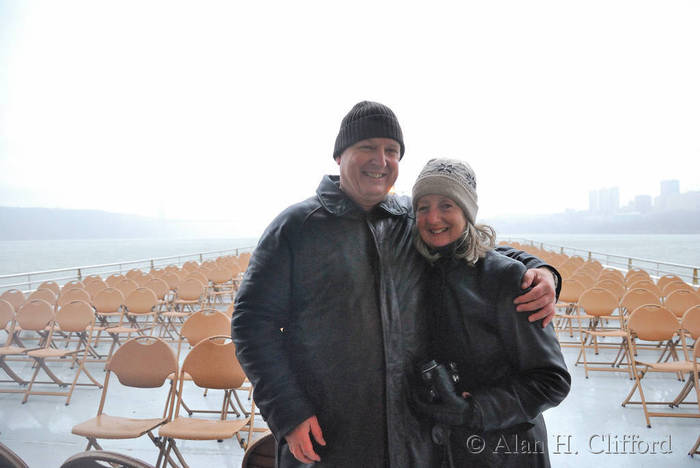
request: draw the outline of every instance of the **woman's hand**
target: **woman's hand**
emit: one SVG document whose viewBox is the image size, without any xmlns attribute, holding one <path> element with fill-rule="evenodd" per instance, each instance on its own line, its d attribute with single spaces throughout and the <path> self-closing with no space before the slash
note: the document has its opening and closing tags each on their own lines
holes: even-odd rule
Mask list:
<svg viewBox="0 0 700 468">
<path fill-rule="evenodd" d="M 285 437 L 290 451 L 296 459 L 303 463 L 308 464 L 321 461 L 319 455 L 314 451 L 309 432 L 312 434 L 316 442 L 323 446 L 326 445 L 321 429 L 316 416 L 312 416 L 304 421 L 289 433 Z"/>
<path fill-rule="evenodd" d="M 534 312 L 527 319 L 532 322 L 542 319 L 542 328 L 546 327 L 552 320 L 555 312 L 556 292 L 554 274 L 551 270 L 542 267 L 527 270 L 523 277 L 521 288 L 525 289 L 532 287 L 530 291 L 517 297 L 514 301 L 517 306 L 516 310 L 519 312 Z"/>
</svg>

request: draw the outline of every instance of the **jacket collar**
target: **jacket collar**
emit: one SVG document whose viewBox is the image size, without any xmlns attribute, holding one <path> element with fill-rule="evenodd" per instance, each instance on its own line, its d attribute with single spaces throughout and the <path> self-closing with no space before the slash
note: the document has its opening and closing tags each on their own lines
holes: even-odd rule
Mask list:
<svg viewBox="0 0 700 468">
<path fill-rule="evenodd" d="M 339 176 L 335 175 L 325 175 L 322 179 L 316 191 L 319 200 L 321 204 L 328 212 L 337 216 L 342 216 L 350 212 L 365 212 L 356 203 L 340 190 L 339 185 Z M 408 207 L 400 203 L 396 196 L 392 195 L 388 195 L 385 199 L 376 206 L 372 211 L 380 210 L 390 215 L 401 216 L 408 214 Z"/>
</svg>

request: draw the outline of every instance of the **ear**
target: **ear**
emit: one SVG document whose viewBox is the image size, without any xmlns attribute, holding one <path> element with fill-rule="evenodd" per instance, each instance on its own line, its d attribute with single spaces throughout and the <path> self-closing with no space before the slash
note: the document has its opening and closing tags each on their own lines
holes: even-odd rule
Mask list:
<svg viewBox="0 0 700 468">
<path fill-rule="evenodd" d="M 341 161 L 342 154 L 339 155 L 334 158 L 337 164 L 340 165 L 340 161 Z"/>
</svg>

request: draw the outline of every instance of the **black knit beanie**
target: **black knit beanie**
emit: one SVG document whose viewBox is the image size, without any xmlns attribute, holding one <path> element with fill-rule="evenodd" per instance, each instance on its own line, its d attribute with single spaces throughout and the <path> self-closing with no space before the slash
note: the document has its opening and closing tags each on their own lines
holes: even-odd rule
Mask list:
<svg viewBox="0 0 700 468">
<path fill-rule="evenodd" d="M 400 159 L 404 156 L 405 149 L 401 127 L 393 111 L 388 107 L 379 103 L 368 101 L 363 101 L 356 104 L 343 119 L 335 143 L 333 158 L 340 156 L 345 149 L 359 141 L 371 138 L 390 138 L 400 143 Z"/>
</svg>

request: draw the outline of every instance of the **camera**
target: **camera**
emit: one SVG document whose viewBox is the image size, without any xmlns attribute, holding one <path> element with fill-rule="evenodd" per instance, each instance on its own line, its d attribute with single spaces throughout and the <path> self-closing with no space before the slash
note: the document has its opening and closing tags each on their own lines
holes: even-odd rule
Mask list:
<svg viewBox="0 0 700 468">
<path fill-rule="evenodd" d="M 440 394 L 437 388 L 449 388 L 456 392 L 456 385 L 459 381 L 459 375 L 456 363 L 450 361 L 445 365 L 434 360 L 429 360 L 421 365 L 420 370 L 421 378 L 425 385 L 425 396 L 427 401 L 431 403 L 437 403 L 441 401 Z M 444 382 L 442 386 L 436 386 L 437 379 L 446 379 L 450 381 Z"/>
</svg>

